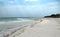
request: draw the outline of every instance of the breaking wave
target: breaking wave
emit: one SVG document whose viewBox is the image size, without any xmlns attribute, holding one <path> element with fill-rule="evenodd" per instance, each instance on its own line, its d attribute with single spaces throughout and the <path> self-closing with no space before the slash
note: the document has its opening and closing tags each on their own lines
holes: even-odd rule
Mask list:
<svg viewBox="0 0 60 37">
<path fill-rule="evenodd" d="M 17 19 L 13 18 L 15 19 L 9 18 L 7 18 L 3 19 L 5 18 L 1 19 L 0 17 L 0 37 L 2 33 L 3 34 L 5 31 L 10 30 L 11 30 L 11 31 L 15 29 L 16 31 L 17 27 L 20 27 L 25 25 L 34 23 L 33 20 L 21 18 L 15 18 Z"/>
</svg>

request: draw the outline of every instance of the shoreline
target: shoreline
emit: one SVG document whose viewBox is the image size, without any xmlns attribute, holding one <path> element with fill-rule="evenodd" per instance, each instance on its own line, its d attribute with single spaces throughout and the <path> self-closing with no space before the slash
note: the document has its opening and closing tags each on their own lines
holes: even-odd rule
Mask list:
<svg viewBox="0 0 60 37">
<path fill-rule="evenodd" d="M 52 27 L 52 29 L 55 28 L 53 25 L 56 23 L 56 26 L 58 24 L 60 25 L 60 18 L 43 18 L 43 19 L 38 19 L 35 24 L 30 24 L 30 25 L 22 26 L 22 27 L 17 29 L 17 30 L 15 30 L 9 34 L 3 35 L 3 37 L 15 37 L 19 35 L 19 37 L 20 37 L 20 34 L 23 37 L 22 34 L 24 35 L 26 31 L 29 33 L 29 30 L 31 30 L 32 31 L 35 30 L 37 27 L 39 32 L 39 28 L 41 28 L 41 27 L 44 28 L 43 30 L 45 30 L 46 27 L 45 26 L 46 23 L 48 25 L 50 23 L 52 24 L 51 27 Z M 49 29 L 48 30 L 51 28 L 48 27 Z M 54 22 L 53 24 L 52 22 Z M 30 29 L 33 29 L 33 30 Z M 57 21 L 58 20 L 58 21 Z M 59 22 L 59 23 L 58 22 Z M 39 27 L 40 26 L 40 27 Z M 52 26 L 53 26 L 53 27 Z M 39 28 L 38 28 L 39 27 Z M 45 27 L 45 28 L 44 27 Z M 41 30 L 41 29 L 40 30 Z M 54 31 L 54 30 L 53 30 Z M 32 32 L 33 33 L 33 32 Z M 35 33 L 35 32 L 34 32 Z M 38 35 L 39 35 L 39 34 Z M 41 34 L 42 35 L 42 34 Z M 28 36 L 28 35 L 27 36 Z"/>
<path fill-rule="evenodd" d="M 8 37 L 18 31 L 22 29 L 25 30 L 23 28 L 27 27 L 28 25 L 28 24 L 24 25 L 23 26 L 11 29 L 8 29 L 5 33 L 5 30 L 3 33 L 0 37 Z M 29 25 L 33 24 L 37 23 L 36 22 L 29 24 Z M 22 32 L 21 31 L 21 33 L 22 33 Z"/>
</svg>

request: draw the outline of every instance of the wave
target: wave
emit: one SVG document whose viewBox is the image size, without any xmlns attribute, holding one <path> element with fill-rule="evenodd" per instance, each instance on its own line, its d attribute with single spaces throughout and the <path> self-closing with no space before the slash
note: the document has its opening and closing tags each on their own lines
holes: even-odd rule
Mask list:
<svg viewBox="0 0 60 37">
<path fill-rule="evenodd" d="M 33 20 L 26 19 L 18 18 L 16 20 L 10 21 L 11 20 L 5 21 L 5 18 L 4 21 L 0 21 L 0 32 L 2 32 L 6 31 L 6 30 L 15 28 L 20 27 L 23 25 L 29 24 L 33 23 Z M 1 34 L 2 33 L 0 33 L 0 34 Z"/>
<path fill-rule="evenodd" d="M 0 18 L 0 23 L 11 22 L 18 22 L 27 21 L 28 20 L 29 22 L 29 19 L 19 18 Z"/>
</svg>

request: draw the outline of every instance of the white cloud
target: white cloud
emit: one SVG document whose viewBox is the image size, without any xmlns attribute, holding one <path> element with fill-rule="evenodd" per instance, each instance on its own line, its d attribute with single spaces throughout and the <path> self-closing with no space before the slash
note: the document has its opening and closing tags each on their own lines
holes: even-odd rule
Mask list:
<svg viewBox="0 0 60 37">
<path fill-rule="evenodd" d="M 14 3 L 14 1 L 9 1 L 9 3 Z"/>
<path fill-rule="evenodd" d="M 32 2 L 39 1 L 37 0 L 26 0 L 24 1 Z"/>
<path fill-rule="evenodd" d="M 53 14 L 54 13 L 58 13 L 58 2 L 49 2 L 51 3 L 48 3 L 40 5 L 26 6 L 19 5 L 13 6 L 7 6 L 2 8 L 1 11 L 3 12 L 8 12 L 8 14 L 12 14 L 12 15 L 16 14 L 29 16 L 35 16 L 35 15 L 39 16 L 40 14 L 44 16 L 45 15 Z M 7 13 L 5 13 L 5 14 L 6 14 Z"/>
</svg>

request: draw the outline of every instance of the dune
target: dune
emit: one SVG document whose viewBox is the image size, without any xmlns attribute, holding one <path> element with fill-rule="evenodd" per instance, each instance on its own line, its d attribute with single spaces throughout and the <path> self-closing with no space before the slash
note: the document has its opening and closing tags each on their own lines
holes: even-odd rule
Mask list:
<svg viewBox="0 0 60 37">
<path fill-rule="evenodd" d="M 2 36 L 5 37 L 60 37 L 60 18 L 45 18 L 37 20 L 37 23 L 25 26 L 21 28 L 20 28 L 17 30 L 12 34 L 7 36 Z"/>
</svg>

